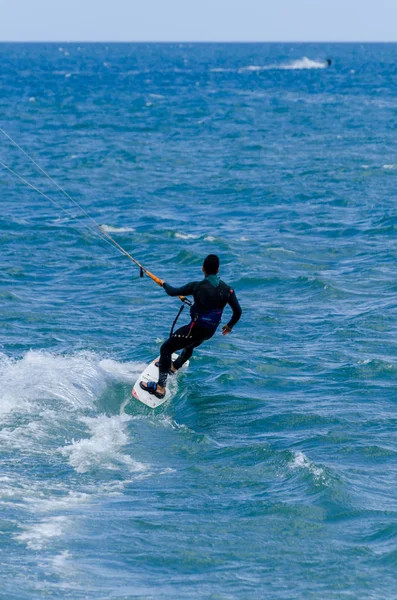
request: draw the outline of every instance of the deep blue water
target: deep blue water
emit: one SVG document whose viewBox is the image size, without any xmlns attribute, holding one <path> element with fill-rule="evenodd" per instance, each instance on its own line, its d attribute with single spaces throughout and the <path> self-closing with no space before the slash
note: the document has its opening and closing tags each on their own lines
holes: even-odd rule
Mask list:
<svg viewBox="0 0 397 600">
<path fill-rule="evenodd" d="M 245 313 L 230 337 L 217 336 L 197 351 L 172 400 L 154 412 L 133 400 L 119 414 L 142 367 L 156 355 L 179 306 L 124 257 L 89 233 L 85 216 L 2 134 L 0 160 L 62 206 L 66 213 L 2 168 L 1 172 L 0 255 L 0 446 L 0 600 L 62 599 L 152 599 L 388 600 L 397 598 L 397 444 L 396 440 L 397 228 L 397 45 L 234 44 L 79 44 L 0 44 L 0 124 L 105 230 L 146 267 L 175 286 L 200 277 L 203 257 L 213 251 L 221 256 L 221 276 L 235 288 Z"/>
</svg>

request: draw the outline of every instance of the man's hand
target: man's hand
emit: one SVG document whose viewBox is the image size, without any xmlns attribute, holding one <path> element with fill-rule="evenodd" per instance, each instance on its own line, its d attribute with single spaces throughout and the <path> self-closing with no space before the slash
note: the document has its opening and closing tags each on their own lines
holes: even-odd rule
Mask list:
<svg viewBox="0 0 397 600">
<path fill-rule="evenodd" d="M 233 329 L 228 326 L 229 325 L 224 325 L 222 328 L 222 335 L 224 336 L 229 334 L 232 330 Z"/>
</svg>

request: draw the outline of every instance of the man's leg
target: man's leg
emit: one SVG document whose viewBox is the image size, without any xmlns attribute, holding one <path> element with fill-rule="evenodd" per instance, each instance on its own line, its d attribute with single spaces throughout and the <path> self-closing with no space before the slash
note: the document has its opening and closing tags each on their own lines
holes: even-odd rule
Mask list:
<svg viewBox="0 0 397 600">
<path fill-rule="evenodd" d="M 183 350 L 179 357 L 174 361 L 173 365 L 176 370 L 180 369 L 191 357 L 194 349 L 203 343 L 204 339 L 202 339 L 191 343 L 183 349 Z"/>
<path fill-rule="evenodd" d="M 181 368 L 186 361 L 190 359 L 193 353 L 193 350 L 199 346 L 205 341 L 209 340 L 213 336 L 215 332 L 207 329 L 196 326 L 191 332 L 191 334 L 188 339 L 191 342 L 186 346 L 184 347 L 183 351 L 173 364 L 174 368 L 177 370 Z"/>
<path fill-rule="evenodd" d="M 172 353 L 177 350 L 184 349 L 180 357 L 175 361 L 174 365 L 176 369 L 180 368 L 191 356 L 194 349 L 213 336 L 215 332 L 210 332 L 206 329 L 198 327 L 193 327 L 186 325 L 177 330 L 162 346 L 160 351 L 159 372 L 159 378 L 157 384 L 158 390 L 162 395 L 165 391 L 168 375 L 172 362 Z M 146 390 L 146 385 L 141 383 L 142 388 Z"/>
<path fill-rule="evenodd" d="M 190 326 L 186 325 L 177 330 L 160 348 L 159 375 L 158 384 L 161 388 L 165 388 L 167 380 L 168 374 L 171 368 L 172 358 L 172 353 L 183 348 L 192 343 L 189 335 L 190 331 Z"/>
</svg>

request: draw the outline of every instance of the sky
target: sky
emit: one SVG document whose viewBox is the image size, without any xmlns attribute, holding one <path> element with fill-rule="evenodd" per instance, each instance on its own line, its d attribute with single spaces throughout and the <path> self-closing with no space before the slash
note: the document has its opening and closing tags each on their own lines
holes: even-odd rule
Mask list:
<svg viewBox="0 0 397 600">
<path fill-rule="evenodd" d="M 397 41 L 397 0 L 0 0 L 0 41 L 182 41 L 264 41 Z"/>
</svg>

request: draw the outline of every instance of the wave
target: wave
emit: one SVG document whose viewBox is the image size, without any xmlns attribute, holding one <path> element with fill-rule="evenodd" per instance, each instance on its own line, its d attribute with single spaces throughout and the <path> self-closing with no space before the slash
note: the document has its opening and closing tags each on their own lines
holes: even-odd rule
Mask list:
<svg viewBox="0 0 397 600">
<path fill-rule="evenodd" d="M 29 351 L 19 360 L 10 359 L 5 355 L 0 355 L 0 409 L 3 414 L 10 412 L 32 412 L 47 405 L 53 409 L 61 406 L 69 410 L 92 409 L 94 399 L 102 393 L 106 385 L 106 375 L 100 367 L 98 359 L 93 354 L 86 352 L 79 353 L 71 356 L 62 356 L 40 351 Z"/>
<path fill-rule="evenodd" d="M 323 468 L 316 465 L 301 451 L 292 451 L 292 459 L 290 465 L 291 469 L 302 469 L 307 471 L 312 476 L 315 481 L 323 484 L 328 485 L 328 484 L 325 472 Z"/>
<path fill-rule="evenodd" d="M 80 420 L 87 425 L 90 435 L 91 436 L 77 441 L 73 440 L 71 444 L 61 447 L 59 450 L 63 456 L 67 457 L 70 465 L 79 473 L 84 473 L 96 469 L 112 471 L 120 467 L 126 466 L 130 472 L 141 472 L 146 470 L 146 465 L 135 460 L 127 454 L 123 454 L 122 449 L 128 442 L 128 438 L 122 425 L 129 420 L 129 417 L 125 415 L 109 417 L 105 415 L 101 415 L 98 417 L 85 417 Z"/>
<path fill-rule="evenodd" d="M 75 526 L 74 511 L 80 512 L 82 506 L 96 501 L 97 495 L 120 492 L 132 479 L 153 475 L 153 468 L 132 456 L 128 428 L 134 417 L 129 415 L 109 414 L 112 410 L 118 414 L 120 402 L 129 394 L 130 387 L 142 369 L 141 363 L 123 363 L 88 352 L 79 352 L 66 356 L 44 351 L 30 351 L 17 360 L 0 353 L 0 407 L 2 419 L 0 430 L 0 442 L 3 452 L 0 461 L 0 506 L 6 511 L 13 511 L 15 525 L 14 540 L 32 550 L 41 550 L 59 543 Z M 118 391 L 117 407 L 108 406 Z M 54 468 L 61 476 L 53 477 Z M 106 414 L 99 405 L 103 402 Z M 48 470 L 49 476 L 43 477 Z"/>
<path fill-rule="evenodd" d="M 58 455 L 66 456 L 70 465 L 78 472 L 85 472 L 94 467 L 113 470 L 119 465 L 127 466 L 131 471 L 141 470 L 141 466 L 136 463 L 128 456 L 122 455 L 121 449 L 127 442 L 125 426 L 129 419 L 127 415 L 109 415 L 100 413 L 99 402 L 102 395 L 114 385 L 123 383 L 129 386 L 135 381 L 142 368 L 140 363 L 119 363 L 110 359 L 103 359 L 92 353 L 82 352 L 69 356 L 63 356 L 46 352 L 30 351 L 19 360 L 13 360 L 4 355 L 0 355 L 0 403 L 3 427 L 0 431 L 0 440 L 3 446 L 11 451 L 24 452 L 45 455 L 56 445 Z M 118 406 L 114 410 L 119 413 Z"/>
</svg>

